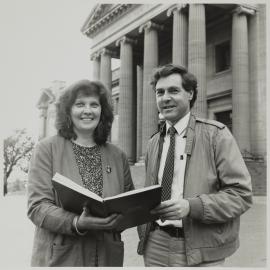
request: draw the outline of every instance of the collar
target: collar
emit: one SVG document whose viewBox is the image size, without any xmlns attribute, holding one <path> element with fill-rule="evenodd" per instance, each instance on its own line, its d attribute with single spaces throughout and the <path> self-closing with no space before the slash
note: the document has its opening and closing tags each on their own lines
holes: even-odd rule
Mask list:
<svg viewBox="0 0 270 270">
<path fill-rule="evenodd" d="M 176 123 L 174 126 L 176 130 L 179 135 L 183 133 L 186 129 L 187 128 L 190 117 L 190 112 L 188 113 L 182 118 L 177 122 Z M 165 135 L 166 134 L 168 133 L 168 129 L 172 126 L 167 120 L 166 122 L 166 131 Z"/>
<path fill-rule="evenodd" d="M 187 127 L 184 133 L 185 133 L 184 137 L 186 138 L 186 142 L 185 153 L 189 155 L 191 155 L 193 147 L 194 142 L 195 130 L 196 121 L 196 117 L 194 114 L 190 113 L 190 116 L 188 122 Z M 166 135 L 166 122 L 164 121 L 162 121 L 160 125 L 160 127 L 159 134 L 160 132 L 159 141 L 161 145 L 164 140 L 164 136 Z"/>
</svg>

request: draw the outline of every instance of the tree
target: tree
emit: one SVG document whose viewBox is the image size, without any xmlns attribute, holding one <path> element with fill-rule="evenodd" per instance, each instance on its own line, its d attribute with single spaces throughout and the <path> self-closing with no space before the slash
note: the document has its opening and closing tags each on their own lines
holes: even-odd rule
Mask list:
<svg viewBox="0 0 270 270">
<path fill-rule="evenodd" d="M 5 139 L 4 140 L 4 182 L 3 191 L 4 197 L 7 193 L 7 182 L 10 175 L 14 168 L 18 167 L 25 172 L 28 172 L 28 164 L 35 144 L 32 138 L 27 134 L 26 129 L 16 130 L 14 134 Z"/>
</svg>

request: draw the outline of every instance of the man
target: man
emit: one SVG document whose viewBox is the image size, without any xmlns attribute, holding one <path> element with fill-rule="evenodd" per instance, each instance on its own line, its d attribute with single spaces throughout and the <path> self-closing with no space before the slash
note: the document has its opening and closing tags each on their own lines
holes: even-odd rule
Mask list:
<svg viewBox="0 0 270 270">
<path fill-rule="evenodd" d="M 235 140 L 226 126 L 220 122 L 198 118 L 190 112 L 197 96 L 197 79 L 183 67 L 171 64 L 158 69 L 154 74 L 152 84 L 155 91 L 157 107 L 159 111 L 165 119 L 165 123 L 157 134 L 153 135 L 148 144 L 146 156 L 146 186 L 160 183 L 163 187 L 161 204 L 152 211 L 161 218 L 157 221 L 138 228 L 140 240 L 137 253 L 144 255 L 145 266 L 220 266 L 224 264 L 225 258 L 233 254 L 239 246 L 239 226 L 240 216 L 252 205 L 251 179 Z"/>
</svg>

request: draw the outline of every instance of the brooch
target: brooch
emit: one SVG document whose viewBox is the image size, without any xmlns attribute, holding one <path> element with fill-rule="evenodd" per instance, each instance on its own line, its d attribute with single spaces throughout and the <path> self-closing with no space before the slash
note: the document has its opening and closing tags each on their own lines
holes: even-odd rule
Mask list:
<svg viewBox="0 0 270 270">
<path fill-rule="evenodd" d="M 106 171 L 107 173 L 111 173 L 112 169 L 108 164 L 106 167 Z"/>
</svg>

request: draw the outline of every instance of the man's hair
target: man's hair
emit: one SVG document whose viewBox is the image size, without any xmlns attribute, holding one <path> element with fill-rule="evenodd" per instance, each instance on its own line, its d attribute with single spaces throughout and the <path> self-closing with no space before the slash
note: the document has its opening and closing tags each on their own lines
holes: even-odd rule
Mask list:
<svg viewBox="0 0 270 270">
<path fill-rule="evenodd" d="M 73 124 L 71 120 L 71 108 L 79 94 L 87 96 L 98 95 L 101 106 L 101 113 L 100 120 L 94 132 L 94 140 L 96 144 L 100 145 L 105 144 L 109 135 L 114 117 L 111 102 L 110 96 L 108 91 L 102 83 L 97 81 L 81 80 L 66 88 L 56 104 L 56 117 L 55 126 L 57 130 L 59 135 L 67 139 L 76 139 L 77 137 L 73 129 Z"/>
<path fill-rule="evenodd" d="M 182 66 L 173 64 L 167 64 L 165 65 L 160 67 L 155 70 L 152 78 L 151 85 L 152 85 L 154 90 L 159 79 L 165 77 L 166 77 L 172 74 L 180 74 L 182 78 L 182 86 L 185 90 L 185 91 L 189 92 L 193 91 L 193 96 L 190 102 L 190 108 L 192 108 L 197 98 L 197 91 L 198 93 L 197 86 L 197 79 L 193 74 L 188 72 L 187 69 Z"/>
</svg>

